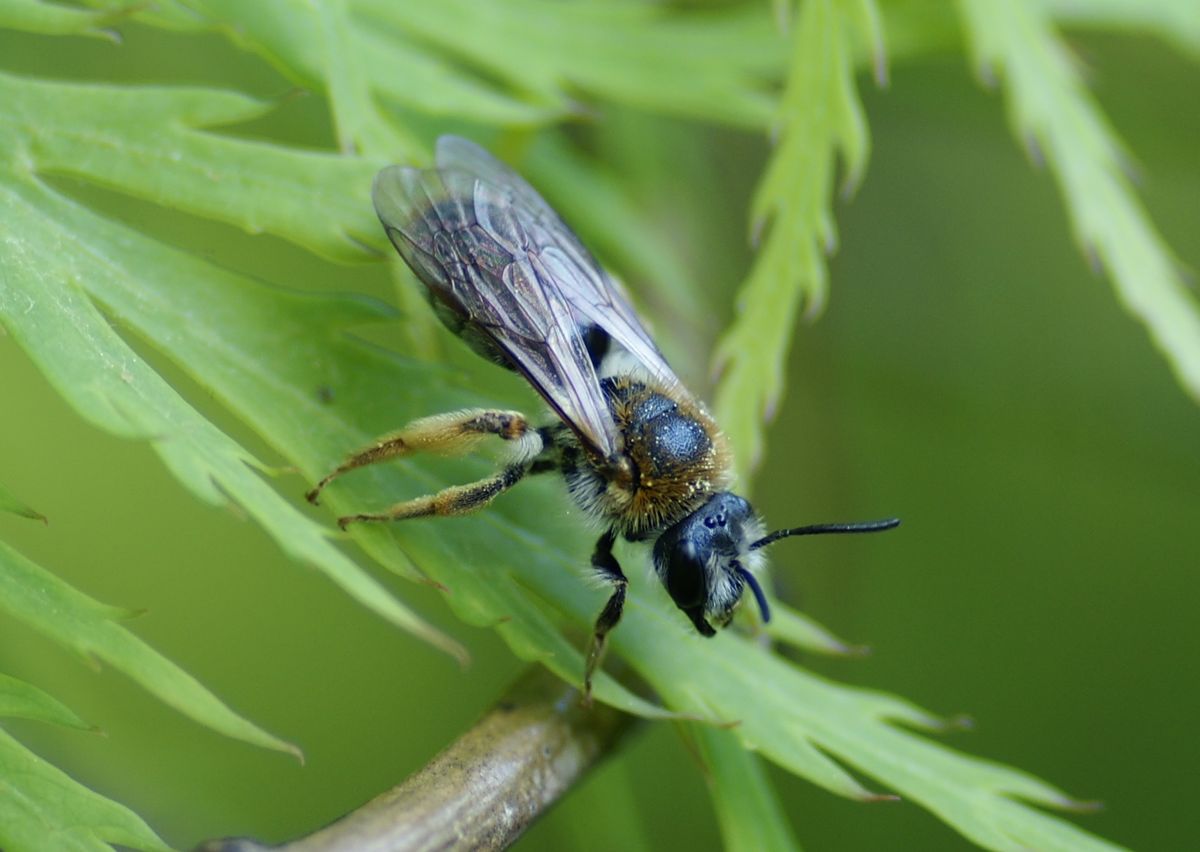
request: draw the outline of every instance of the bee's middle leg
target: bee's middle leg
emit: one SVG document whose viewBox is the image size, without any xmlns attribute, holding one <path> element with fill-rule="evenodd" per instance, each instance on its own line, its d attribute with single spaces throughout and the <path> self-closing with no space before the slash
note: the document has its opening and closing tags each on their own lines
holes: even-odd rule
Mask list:
<svg viewBox="0 0 1200 852">
<path fill-rule="evenodd" d="M 309 502 L 316 504 L 321 491 L 334 479 L 349 471 L 382 461 L 420 452 L 451 454 L 466 452 L 487 435 L 495 435 L 507 441 L 520 442 L 518 453 L 531 457 L 541 451 L 542 441 L 536 430 L 531 427 L 523 414 L 513 411 L 473 409 L 416 419 L 398 431 L 385 436 L 350 456 L 305 495 Z"/>
<path fill-rule="evenodd" d="M 618 623 L 623 612 L 628 581 L 612 551 L 616 538 L 615 532 L 610 529 L 601 536 L 597 543 L 591 561 L 592 565 L 604 579 L 613 584 L 614 590 L 595 623 L 593 635 L 588 648 L 585 665 L 583 702 L 588 705 L 591 701 L 592 679 L 595 670 L 601 662 L 607 643 L 607 635 Z"/>
</svg>

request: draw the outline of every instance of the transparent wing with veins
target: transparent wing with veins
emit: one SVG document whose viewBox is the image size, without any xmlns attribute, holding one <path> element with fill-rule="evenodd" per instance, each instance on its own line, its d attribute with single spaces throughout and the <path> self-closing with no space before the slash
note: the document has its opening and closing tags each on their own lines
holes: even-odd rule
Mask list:
<svg viewBox="0 0 1200 852">
<path fill-rule="evenodd" d="M 588 325 L 598 326 L 631 355 L 661 384 L 679 383 L 620 290 L 548 204 L 522 178 L 475 144 L 453 136 L 438 141 L 436 168 L 425 170 L 396 166 L 382 170 L 374 182 L 373 198 L 377 213 L 395 247 L 425 285 L 440 318 L 476 350 L 520 371 L 589 449 L 603 459 L 611 458 L 621 445 L 583 337 Z"/>
</svg>

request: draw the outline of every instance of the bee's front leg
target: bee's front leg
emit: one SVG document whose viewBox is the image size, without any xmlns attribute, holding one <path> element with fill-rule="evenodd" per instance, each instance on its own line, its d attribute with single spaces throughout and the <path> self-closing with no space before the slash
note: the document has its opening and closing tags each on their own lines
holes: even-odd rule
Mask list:
<svg viewBox="0 0 1200 852">
<path fill-rule="evenodd" d="M 612 551 L 616 538 L 616 532 L 611 529 L 600 536 L 590 562 L 604 579 L 613 584 L 614 590 L 595 623 L 593 636 L 589 644 L 585 665 L 583 702 L 586 706 L 591 704 L 592 676 L 602 659 L 607 643 L 607 635 L 620 620 L 624 606 L 628 581 Z"/>
</svg>

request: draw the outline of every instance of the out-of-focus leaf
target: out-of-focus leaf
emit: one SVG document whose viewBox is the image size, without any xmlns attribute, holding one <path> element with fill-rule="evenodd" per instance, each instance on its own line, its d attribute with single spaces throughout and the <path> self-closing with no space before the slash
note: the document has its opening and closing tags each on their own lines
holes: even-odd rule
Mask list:
<svg viewBox="0 0 1200 852">
<path fill-rule="evenodd" d="M 1094 265 L 1108 272 L 1126 309 L 1144 324 L 1186 391 L 1200 401 L 1200 303 L 1184 281 L 1174 256 L 1138 201 L 1122 171 L 1129 156 L 1083 86 L 1067 47 L 1060 41 L 1046 11 L 1036 3 L 996 4 L 979 0 L 959 0 L 980 72 L 986 80 L 1002 79 L 1007 93 L 1010 123 L 1035 158 L 1044 158 L 1063 195 L 1076 237 Z"/>
<path fill-rule="evenodd" d="M 783 852 L 800 849 L 758 757 L 745 749 L 731 732 L 707 726 L 691 726 L 701 757 L 709 774 L 710 792 L 725 848 L 731 852 Z"/>
<path fill-rule="evenodd" d="M 48 722 L 68 727 L 88 730 L 93 729 L 65 705 L 43 691 L 19 679 L 0 673 L 0 716 L 31 719 Z"/>
<path fill-rule="evenodd" d="M 766 629 L 771 638 L 806 651 L 835 656 L 862 654 L 862 647 L 848 645 L 804 614 L 776 601 L 771 604 L 772 618 Z"/>
<path fill-rule="evenodd" d="M 494 83 L 397 32 L 381 32 L 373 20 L 354 13 L 353 3 L 298 4 L 284 0 L 266 0 L 247 5 L 236 0 L 178 0 L 178 6 L 156 5 L 139 9 L 137 19 L 147 24 L 190 30 L 212 30 L 222 33 L 238 46 L 261 55 L 287 78 L 300 86 L 327 90 L 332 112 L 343 110 L 344 81 L 335 81 L 336 63 L 352 62 L 359 65 L 358 82 L 370 91 L 351 92 L 357 109 L 375 112 L 378 120 L 385 121 L 385 113 L 366 100 L 371 96 L 431 116 L 502 125 L 532 125 L 562 118 L 570 104 L 499 89 Z M 394 158 L 421 153 L 402 126 L 390 123 L 400 148 L 389 153 Z M 331 43 L 321 18 L 329 14 L 337 16 L 343 26 L 336 42 Z M 115 7 L 121 0 L 104 0 L 105 7 Z M 340 57 L 330 57 L 329 49 L 346 52 Z"/>
<path fill-rule="evenodd" d="M 1054 19 L 1065 26 L 1108 29 L 1127 33 L 1139 30 L 1157 36 L 1193 58 L 1200 58 L 1200 5 L 1189 0 L 1036 0 L 1036 4 L 1047 11 Z"/>
<path fill-rule="evenodd" d="M 10 512 L 30 519 L 46 521 L 45 516 L 26 504 L 1 483 L 0 485 L 0 511 Z"/>
<path fill-rule="evenodd" d="M 163 843 L 144 821 L 123 806 L 106 798 L 83 786 L 55 767 L 33 754 L 5 732 L 0 729 L 0 848 L 17 852 L 24 850 L 57 850 L 64 852 L 111 852 L 111 843 L 141 850 L 169 852 L 169 847 Z"/>
<path fill-rule="evenodd" d="M 594 97 L 643 109 L 760 129 L 770 118 L 772 101 L 767 84 L 778 71 L 777 55 L 768 35 L 771 21 L 759 10 L 748 7 L 719 11 L 685 13 L 630 0 L 604 0 L 564 4 L 542 0 L 510 0 L 504 3 L 482 3 L 477 0 L 444 0 L 438 4 L 394 3 L 383 0 L 355 0 L 354 5 L 362 14 L 467 63 L 484 68 L 516 90 L 533 93 L 551 103 L 568 104 L 572 88 Z"/>
<path fill-rule="evenodd" d="M 334 117 L 340 148 L 343 152 L 360 151 L 385 157 L 402 156 L 407 159 L 419 157 L 424 151 L 412 136 L 399 130 L 378 107 L 372 94 L 366 59 L 358 44 L 358 35 L 348 15 L 345 3 L 335 1 L 308 6 L 309 14 L 299 13 L 311 19 L 311 29 L 317 34 L 320 53 L 324 58 L 323 69 L 329 92 L 329 101 Z M 290 4 L 295 15 L 295 4 Z"/>
<path fill-rule="evenodd" d="M 300 754 L 295 747 L 267 733 L 235 713 L 191 676 L 156 651 L 118 623 L 132 614 L 128 611 L 100 604 L 62 581 L 0 542 L 0 609 L 59 643 L 86 657 L 98 659 L 108 663 L 136 681 L 165 703 L 193 719 L 225 735 L 264 747 Z"/>
<path fill-rule="evenodd" d="M 216 0 L 190 0 L 185 4 L 205 24 L 225 33 L 236 43 L 263 56 L 299 84 L 326 90 L 340 148 L 344 152 L 360 151 L 385 157 L 417 158 L 424 152 L 422 146 L 408 133 L 387 119 L 375 100 L 368 52 L 364 48 L 362 35 L 354 25 L 343 1 L 297 4 L 283 0 L 265 0 L 249 5 Z"/>
<path fill-rule="evenodd" d="M 791 70 L 777 119 L 779 142 L 753 201 L 753 230 L 765 234 L 753 266 L 739 292 L 736 318 L 719 343 L 714 361 L 723 374 L 716 398 L 716 411 L 737 452 L 738 470 L 744 476 L 761 459 L 763 421 L 772 414 L 784 387 L 783 366 L 799 311 L 813 317 L 824 305 L 829 284 L 825 255 L 836 248 L 836 231 L 831 204 L 838 158 L 845 162 L 844 188 L 851 191 L 862 177 L 868 153 L 867 127 L 854 82 L 857 55 L 866 49 L 882 63 L 878 17 L 872 0 L 810 0 L 801 6 L 793 37 Z"/>
<path fill-rule="evenodd" d="M 86 10 L 40 0 L 6 0 L 0 7 L 0 30 L 5 28 L 47 35 L 87 35 L 113 39 L 113 34 L 103 29 L 107 24 L 124 16 L 126 11 L 118 7 L 111 12 Z"/>
</svg>

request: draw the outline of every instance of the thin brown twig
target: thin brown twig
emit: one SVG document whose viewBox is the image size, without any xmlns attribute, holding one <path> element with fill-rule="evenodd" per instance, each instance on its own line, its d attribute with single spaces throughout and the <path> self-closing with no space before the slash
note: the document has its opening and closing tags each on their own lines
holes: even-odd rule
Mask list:
<svg viewBox="0 0 1200 852">
<path fill-rule="evenodd" d="M 215 840 L 201 845 L 196 852 L 258 852 L 272 848 L 289 852 L 398 852 L 402 850 L 505 849 L 592 766 L 614 749 L 635 718 L 602 705 L 583 708 L 579 693 L 539 666 L 525 673 L 475 725 L 410 778 L 337 821 L 303 838 L 274 847 L 246 839 Z"/>
</svg>

